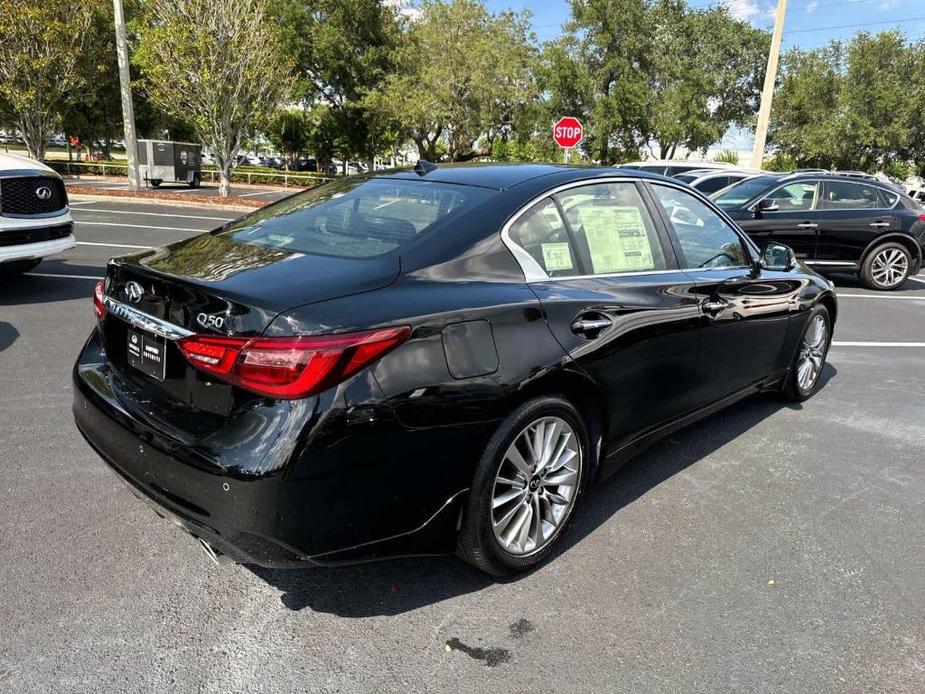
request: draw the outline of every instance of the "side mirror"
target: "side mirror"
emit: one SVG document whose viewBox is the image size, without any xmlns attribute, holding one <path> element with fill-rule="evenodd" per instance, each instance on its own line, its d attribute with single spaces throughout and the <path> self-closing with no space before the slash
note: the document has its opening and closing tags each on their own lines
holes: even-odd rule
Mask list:
<svg viewBox="0 0 925 694">
<path fill-rule="evenodd" d="M 779 211 L 779 204 L 774 200 L 766 198 L 759 201 L 755 208 L 756 217 L 759 217 L 761 213 Z"/>
<path fill-rule="evenodd" d="M 764 247 L 761 260 L 762 267 L 769 270 L 782 271 L 786 272 L 791 270 L 797 266 L 798 262 L 794 252 L 789 246 L 775 242 L 771 242 Z"/>
</svg>

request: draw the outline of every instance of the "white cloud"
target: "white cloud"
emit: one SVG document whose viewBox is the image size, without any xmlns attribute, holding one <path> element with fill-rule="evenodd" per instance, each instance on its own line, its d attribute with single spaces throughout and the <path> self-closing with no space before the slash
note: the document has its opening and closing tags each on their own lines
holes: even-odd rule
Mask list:
<svg viewBox="0 0 925 694">
<path fill-rule="evenodd" d="M 757 16 L 761 14 L 761 10 L 756 2 L 752 0 L 725 0 L 724 4 L 727 6 L 732 17 L 739 20 L 746 21 L 750 21 Z"/>
<path fill-rule="evenodd" d="M 818 0 L 811 0 L 806 4 L 805 10 L 807 13 L 811 13 L 817 9 L 819 4 Z"/>
</svg>

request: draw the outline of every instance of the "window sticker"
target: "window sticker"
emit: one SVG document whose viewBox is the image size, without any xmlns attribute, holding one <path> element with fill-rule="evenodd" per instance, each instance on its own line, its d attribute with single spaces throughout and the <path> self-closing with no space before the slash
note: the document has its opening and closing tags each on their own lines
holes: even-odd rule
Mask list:
<svg viewBox="0 0 925 694">
<path fill-rule="evenodd" d="M 545 243 L 541 244 L 545 268 L 549 271 L 569 270 L 573 269 L 573 265 L 570 253 L 569 244 L 566 242 L 558 242 L 556 243 Z"/>
<path fill-rule="evenodd" d="M 580 206 L 578 211 L 588 243 L 594 274 L 618 272 L 651 270 L 655 269 L 650 241 L 639 208 L 630 206 Z"/>
</svg>

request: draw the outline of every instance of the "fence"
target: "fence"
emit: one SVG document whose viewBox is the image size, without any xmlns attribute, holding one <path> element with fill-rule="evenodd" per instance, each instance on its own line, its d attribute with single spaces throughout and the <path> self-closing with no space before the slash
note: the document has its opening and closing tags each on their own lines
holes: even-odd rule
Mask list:
<svg viewBox="0 0 925 694">
<path fill-rule="evenodd" d="M 251 171 L 244 169 L 236 169 L 232 172 L 231 183 L 238 183 L 280 185 L 287 187 L 311 187 L 335 180 L 335 178 L 308 173 L 300 173 L 268 171 L 261 170 Z M 91 174 L 109 176 L 127 176 L 127 164 L 118 162 L 79 162 L 64 160 L 49 160 L 44 163 L 59 173 L 70 175 L 77 174 Z M 214 183 L 218 181 L 218 172 L 213 168 L 202 168 L 202 180 Z"/>
</svg>

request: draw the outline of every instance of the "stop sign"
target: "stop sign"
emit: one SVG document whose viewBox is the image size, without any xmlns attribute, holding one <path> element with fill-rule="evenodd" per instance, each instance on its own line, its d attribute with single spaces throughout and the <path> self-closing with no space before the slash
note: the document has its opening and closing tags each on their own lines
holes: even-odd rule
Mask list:
<svg viewBox="0 0 925 694">
<path fill-rule="evenodd" d="M 553 127 L 553 138 L 556 144 L 564 148 L 570 148 L 575 146 L 582 140 L 583 130 L 581 123 L 575 117 L 562 117 L 557 121 Z"/>
</svg>

